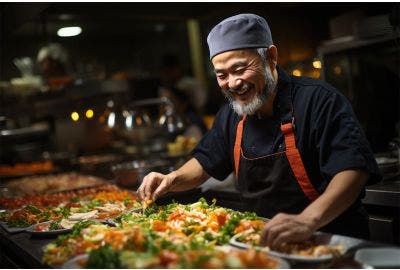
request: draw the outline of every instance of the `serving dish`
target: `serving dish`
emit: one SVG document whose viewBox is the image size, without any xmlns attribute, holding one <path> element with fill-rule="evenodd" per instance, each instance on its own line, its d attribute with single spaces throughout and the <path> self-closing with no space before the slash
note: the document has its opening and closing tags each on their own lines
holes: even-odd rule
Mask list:
<svg viewBox="0 0 400 270">
<path fill-rule="evenodd" d="M 88 262 L 90 254 L 81 254 L 72 258 L 66 262 L 60 267 L 63 269 L 81 269 L 85 268 L 87 262 Z M 275 265 L 274 269 L 289 269 L 290 265 L 287 261 L 283 259 L 278 257 L 265 254 L 270 259 L 276 262 L 276 267 Z M 239 251 L 229 246 L 219 246 L 215 247 L 216 251 L 220 250 L 227 254 L 238 252 Z M 130 266 L 128 262 L 122 262 L 122 268 L 132 268 L 132 264 Z M 128 252 L 130 251 L 121 252 L 126 254 L 125 255 L 121 255 L 119 256 L 123 257 L 130 253 Z M 124 264 L 127 263 L 128 265 Z M 158 267 L 155 268 L 159 268 L 159 265 Z"/>
<path fill-rule="evenodd" d="M 285 253 L 277 251 L 271 250 L 267 247 L 256 246 L 239 241 L 239 239 L 244 233 L 237 234 L 231 238 L 229 243 L 233 246 L 244 249 L 248 249 L 253 248 L 266 252 L 274 256 L 288 260 L 290 262 L 313 263 L 320 263 L 330 261 L 337 257 L 345 255 L 348 250 L 353 247 L 357 246 L 361 241 L 361 240 L 349 237 L 338 235 L 333 235 L 325 233 L 320 232 L 316 232 L 310 240 L 317 245 L 325 245 L 329 248 L 333 248 L 338 251 L 337 254 L 333 254 L 317 256 L 306 256 L 294 254 Z"/>
<path fill-rule="evenodd" d="M 73 229 L 71 228 L 63 228 L 60 224 L 57 229 L 53 230 L 49 229 L 53 221 L 46 221 L 48 222 L 44 222 L 36 224 L 35 224 L 25 229 L 25 231 L 33 236 L 49 237 L 67 233 L 71 231 Z"/>
<path fill-rule="evenodd" d="M 400 268 L 400 248 L 390 247 L 381 247 L 377 248 L 364 248 L 357 250 L 355 254 L 354 259 L 364 267 L 367 268 L 391 268 L 396 269 Z"/>
</svg>

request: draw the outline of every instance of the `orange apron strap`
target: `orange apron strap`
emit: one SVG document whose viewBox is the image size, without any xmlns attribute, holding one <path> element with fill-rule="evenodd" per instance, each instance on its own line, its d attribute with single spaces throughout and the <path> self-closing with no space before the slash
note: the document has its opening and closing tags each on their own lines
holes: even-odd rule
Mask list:
<svg viewBox="0 0 400 270">
<path fill-rule="evenodd" d="M 295 144 L 295 138 L 293 130 L 293 126 L 291 122 L 286 124 L 282 124 L 281 127 L 284 136 L 286 147 L 286 154 L 292 170 L 296 178 L 296 179 L 304 193 L 312 202 L 319 197 L 318 193 L 314 188 L 306 173 L 300 154 Z"/>
<path fill-rule="evenodd" d="M 239 168 L 239 164 L 241 153 L 241 146 L 243 131 L 243 125 L 246 118 L 246 115 L 244 115 L 238 124 L 236 132 L 236 135 L 234 147 L 234 158 L 235 174 L 237 178 L 238 176 Z"/>
</svg>

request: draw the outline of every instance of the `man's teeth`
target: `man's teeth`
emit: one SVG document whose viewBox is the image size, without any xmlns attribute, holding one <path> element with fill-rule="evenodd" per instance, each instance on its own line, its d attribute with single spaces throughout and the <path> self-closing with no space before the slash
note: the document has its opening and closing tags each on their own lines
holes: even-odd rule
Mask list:
<svg viewBox="0 0 400 270">
<path fill-rule="evenodd" d="M 241 95 L 247 92 L 249 90 L 247 89 L 242 89 L 239 91 L 230 91 L 231 93 Z"/>
</svg>

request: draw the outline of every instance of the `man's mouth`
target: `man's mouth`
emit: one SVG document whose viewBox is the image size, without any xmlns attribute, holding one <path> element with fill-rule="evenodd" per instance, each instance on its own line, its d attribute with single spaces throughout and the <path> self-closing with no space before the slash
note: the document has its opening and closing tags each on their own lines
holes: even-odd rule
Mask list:
<svg viewBox="0 0 400 270">
<path fill-rule="evenodd" d="M 250 86 L 246 84 L 247 85 L 245 85 L 239 89 L 233 90 L 235 89 L 230 89 L 228 90 L 230 94 L 235 95 L 242 96 L 246 94 L 251 88 Z"/>
</svg>

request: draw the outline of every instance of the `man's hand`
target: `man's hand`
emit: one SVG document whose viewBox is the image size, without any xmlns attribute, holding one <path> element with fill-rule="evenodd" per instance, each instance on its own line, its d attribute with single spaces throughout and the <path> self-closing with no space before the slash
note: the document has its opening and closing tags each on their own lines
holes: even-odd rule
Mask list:
<svg viewBox="0 0 400 270">
<path fill-rule="evenodd" d="M 299 215 L 292 215 L 280 213 L 273 217 L 271 221 L 267 223 L 261 236 L 260 243 L 275 249 L 285 242 L 296 242 L 308 239 L 314 232 L 327 224 L 337 217 L 354 202 L 364 186 L 369 176 L 370 175 L 362 170 L 346 170 L 336 174 L 332 179 L 324 192 L 304 210 Z"/>
<path fill-rule="evenodd" d="M 142 184 L 140 186 L 137 191 L 140 200 L 143 201 L 150 200 L 154 201 L 160 196 L 170 191 L 176 177 L 174 171 L 167 175 L 155 172 L 151 172 L 143 178 Z"/>
<path fill-rule="evenodd" d="M 266 225 L 261 235 L 260 244 L 269 246 L 272 249 L 277 249 L 282 243 L 297 242 L 305 240 L 309 238 L 313 234 L 316 229 L 315 226 L 311 220 L 303 217 L 302 215 L 292 215 L 281 213 L 273 217 Z"/>
<path fill-rule="evenodd" d="M 195 158 L 192 158 L 177 170 L 170 173 L 166 175 L 160 173 L 152 172 L 145 176 L 142 183 L 137 191 L 140 200 L 150 200 L 155 201 L 159 197 L 164 194 L 168 192 L 176 192 L 188 190 L 196 187 L 201 184 L 209 178 L 208 174 L 204 171 L 201 165 Z"/>
</svg>

